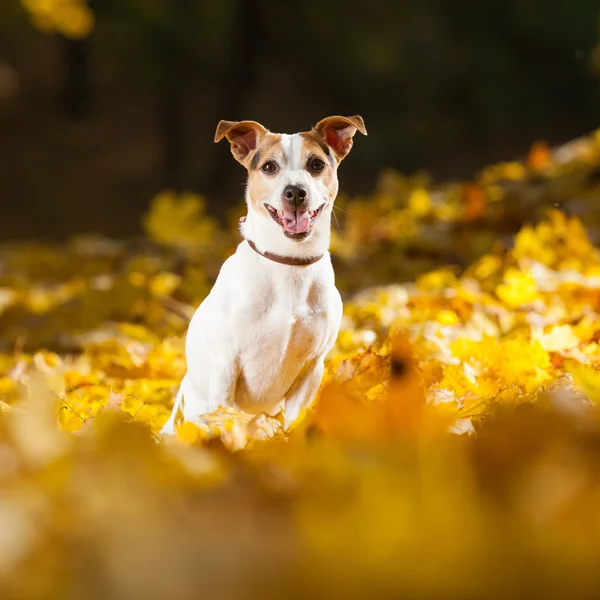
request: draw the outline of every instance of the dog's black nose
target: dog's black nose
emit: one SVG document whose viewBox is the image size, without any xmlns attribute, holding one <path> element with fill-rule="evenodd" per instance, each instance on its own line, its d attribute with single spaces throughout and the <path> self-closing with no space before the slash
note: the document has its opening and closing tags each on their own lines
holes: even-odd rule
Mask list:
<svg viewBox="0 0 600 600">
<path fill-rule="evenodd" d="M 306 190 L 302 187 L 297 185 L 289 185 L 285 187 L 283 194 L 284 198 L 291 204 L 293 204 L 296 206 L 303 204 L 307 198 L 307 194 Z"/>
</svg>

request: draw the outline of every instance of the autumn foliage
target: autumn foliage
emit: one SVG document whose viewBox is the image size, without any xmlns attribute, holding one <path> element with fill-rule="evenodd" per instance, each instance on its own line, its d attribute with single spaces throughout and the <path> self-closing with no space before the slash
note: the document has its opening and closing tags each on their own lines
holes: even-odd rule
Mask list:
<svg viewBox="0 0 600 600">
<path fill-rule="evenodd" d="M 21 3 L 28 13 L 32 23 L 39 30 L 48 33 L 59 33 L 69 38 L 77 39 L 82 38 L 90 34 L 94 26 L 94 15 L 86 0 L 22 0 Z"/>
<path fill-rule="evenodd" d="M 165 192 L 154 200 L 144 222 L 147 238 L 123 242 L 85 235 L 62 246 L 23 244 L 4 246 L 0 252 L 0 326 L 4 350 L 0 357 L 0 593 L 2 598 L 161 598 L 404 597 L 419 598 L 596 597 L 600 583 L 597 565 L 600 558 L 600 418 L 600 255 L 581 221 L 555 208 L 504 243 L 491 225 L 510 208 L 515 189 L 526 189 L 535 177 L 563 191 L 600 163 L 597 134 L 555 151 L 538 143 L 526 161 L 487 168 L 474 182 L 435 186 L 425 178 L 384 173 L 377 192 L 368 198 L 342 198 L 332 247 L 340 286 L 346 296 L 344 321 L 315 404 L 285 436 L 279 419 L 222 409 L 206 417 L 204 425 L 181 424 L 173 441 L 157 438 L 185 367 L 183 343 L 188 320 L 238 240 L 235 214 L 227 228 L 206 214 L 202 197 Z"/>
</svg>

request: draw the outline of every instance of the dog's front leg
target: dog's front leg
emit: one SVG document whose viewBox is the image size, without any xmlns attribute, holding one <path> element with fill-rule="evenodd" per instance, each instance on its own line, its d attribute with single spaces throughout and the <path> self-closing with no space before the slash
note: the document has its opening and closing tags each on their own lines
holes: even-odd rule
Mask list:
<svg viewBox="0 0 600 600">
<path fill-rule="evenodd" d="M 230 407 L 234 406 L 237 380 L 239 375 L 239 371 L 235 360 L 228 361 L 216 362 L 211 362 L 209 376 L 207 407 L 209 412 L 216 410 L 219 406 Z"/>
<path fill-rule="evenodd" d="M 308 364 L 301 374 L 295 381 L 286 395 L 284 406 L 284 430 L 288 430 L 291 424 L 299 417 L 300 413 L 304 408 L 308 407 L 316 395 L 322 379 L 324 371 L 324 363 L 322 358 Z"/>
<path fill-rule="evenodd" d="M 180 385 L 171 415 L 161 430 L 161 435 L 174 435 L 177 416 L 181 409 L 184 422 L 205 423 L 203 416 L 212 412 L 220 406 L 232 406 L 234 402 L 236 385 L 238 374 L 237 367 L 234 362 L 230 364 L 210 364 L 208 388 L 205 394 L 198 392 L 194 385 L 194 380 L 190 372 L 186 373 Z"/>
</svg>

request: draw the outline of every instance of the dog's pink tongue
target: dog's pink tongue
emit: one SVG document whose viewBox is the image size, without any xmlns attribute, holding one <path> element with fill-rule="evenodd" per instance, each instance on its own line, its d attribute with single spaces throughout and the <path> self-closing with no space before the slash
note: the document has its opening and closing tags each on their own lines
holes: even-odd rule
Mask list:
<svg viewBox="0 0 600 600">
<path fill-rule="evenodd" d="M 310 216 L 308 211 L 303 212 L 297 211 L 284 211 L 284 215 L 282 220 L 285 230 L 292 233 L 301 233 L 305 232 L 309 229 L 310 221 Z"/>
</svg>

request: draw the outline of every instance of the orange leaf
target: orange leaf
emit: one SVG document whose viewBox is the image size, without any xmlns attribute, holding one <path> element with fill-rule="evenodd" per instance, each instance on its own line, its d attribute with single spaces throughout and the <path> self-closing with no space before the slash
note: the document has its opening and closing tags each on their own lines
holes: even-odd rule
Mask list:
<svg viewBox="0 0 600 600">
<path fill-rule="evenodd" d="M 475 220 L 481 218 L 485 213 L 487 206 L 487 199 L 485 191 L 481 186 L 474 184 L 467 184 L 462 186 L 462 197 L 464 204 L 464 217 L 468 220 Z"/>
<path fill-rule="evenodd" d="M 546 169 L 551 164 L 551 152 L 547 142 L 539 141 L 532 145 L 527 159 L 527 163 L 530 168 L 537 171 Z"/>
</svg>

